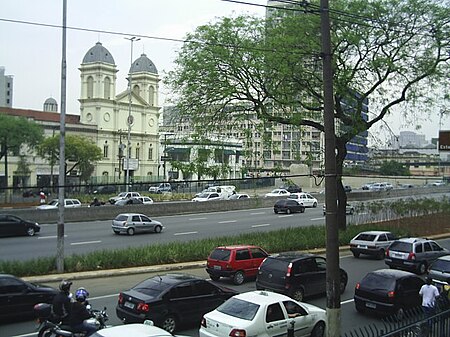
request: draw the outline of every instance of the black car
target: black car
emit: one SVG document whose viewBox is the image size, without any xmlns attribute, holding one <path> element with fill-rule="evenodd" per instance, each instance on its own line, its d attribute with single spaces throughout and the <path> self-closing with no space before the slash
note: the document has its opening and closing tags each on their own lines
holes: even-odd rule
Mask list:
<svg viewBox="0 0 450 337">
<path fill-rule="evenodd" d="M 326 261 L 323 257 L 312 254 L 296 252 L 286 252 L 284 253 L 274 254 L 267 257 L 260 266 L 257 276 L 256 285 L 257 290 L 269 290 L 287 295 L 298 301 L 303 301 L 305 297 L 326 293 Z M 344 293 L 348 280 L 348 274 L 342 269 L 340 269 L 340 292 Z"/>
<path fill-rule="evenodd" d="M 370 272 L 358 283 L 356 284 L 354 298 L 355 307 L 358 312 L 365 313 L 371 313 L 385 316 L 388 315 L 393 315 L 400 320 L 404 316 L 405 310 L 414 308 L 421 305 L 421 297 L 418 293 L 424 282 L 420 277 L 413 273 L 404 271 L 387 269 L 383 269 Z"/>
<path fill-rule="evenodd" d="M 284 189 L 286 189 L 288 192 L 293 193 L 298 193 L 302 192 L 302 188 L 300 186 L 293 184 L 289 184 L 291 185 L 283 185 L 279 188 Z"/>
<path fill-rule="evenodd" d="M 103 185 L 105 186 L 100 186 L 92 192 L 94 193 L 92 194 L 115 194 L 116 192 L 116 186 L 112 185 Z"/>
<path fill-rule="evenodd" d="M 33 316 L 33 308 L 36 303 L 52 303 L 53 298 L 58 292 L 58 290 L 47 286 L 26 282 L 23 280 L 12 275 L 6 274 L 0 274 L 0 320 L 3 322 L 12 318 L 29 318 Z"/>
<path fill-rule="evenodd" d="M 167 274 L 160 276 L 155 276 L 145 280 L 127 291 L 120 293 L 116 310 L 117 317 L 126 323 L 141 323 L 145 320 L 152 320 L 154 324 L 172 333 L 182 324 L 190 324 L 199 323 L 204 314 L 213 310 L 229 298 L 237 294 L 234 290 L 211 283 L 211 282 L 195 276 L 186 274 Z"/>
<path fill-rule="evenodd" d="M 274 213 L 280 213 L 280 212 L 289 214 L 292 213 L 298 212 L 303 213 L 305 212 L 305 207 L 296 201 L 292 199 L 279 199 L 274 205 Z"/>
<path fill-rule="evenodd" d="M 40 227 L 38 223 L 26 220 L 23 219 L 15 215 L 7 214 L 0 214 L 0 236 L 7 236 L 24 235 L 33 236 L 40 231 Z"/>
</svg>

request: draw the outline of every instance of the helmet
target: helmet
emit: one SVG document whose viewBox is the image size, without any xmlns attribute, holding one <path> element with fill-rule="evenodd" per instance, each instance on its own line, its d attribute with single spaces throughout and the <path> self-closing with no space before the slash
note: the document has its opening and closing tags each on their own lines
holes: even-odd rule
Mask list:
<svg viewBox="0 0 450 337">
<path fill-rule="evenodd" d="M 81 287 L 77 289 L 75 293 L 75 299 L 80 302 L 84 302 L 88 297 L 89 296 L 89 292 L 83 287 Z"/>
<path fill-rule="evenodd" d="M 62 280 L 59 285 L 59 289 L 62 291 L 67 292 L 69 291 L 72 284 L 72 282 L 66 280 Z"/>
</svg>

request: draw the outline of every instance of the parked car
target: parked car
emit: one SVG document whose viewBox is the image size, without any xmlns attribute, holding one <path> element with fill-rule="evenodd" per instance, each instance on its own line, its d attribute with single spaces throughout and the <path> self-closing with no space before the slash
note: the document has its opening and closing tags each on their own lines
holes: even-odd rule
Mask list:
<svg viewBox="0 0 450 337">
<path fill-rule="evenodd" d="M 444 186 L 447 184 L 444 181 L 440 180 L 441 181 L 436 181 L 429 183 L 429 186 L 437 187 L 440 186 Z"/>
<path fill-rule="evenodd" d="M 143 324 L 139 323 L 121 325 L 109 327 L 99 330 L 90 336 L 93 337 L 121 337 L 125 336 L 140 337 L 188 337 L 186 336 L 178 335 L 174 335 L 169 332 L 158 327 L 154 326 L 152 321 L 146 320 Z"/>
<path fill-rule="evenodd" d="M 25 281 L 12 275 L 6 274 L 0 274 L 0 320 L 5 321 L 12 318 L 29 318 L 33 316 L 33 309 L 35 304 L 40 303 L 52 303 L 53 298 L 59 291 L 51 287 Z"/>
<path fill-rule="evenodd" d="M 450 254 L 450 251 L 442 247 L 438 244 L 435 241 L 423 238 L 416 238 L 403 238 L 395 241 L 387 248 L 385 262 L 390 268 L 397 269 L 401 269 L 415 272 L 419 274 L 424 274 L 433 261 L 442 256 Z"/>
<path fill-rule="evenodd" d="M 250 197 L 248 194 L 242 193 L 235 193 L 237 194 L 233 194 L 227 199 L 230 200 L 239 200 L 251 198 Z"/>
<path fill-rule="evenodd" d="M 53 199 L 47 204 L 45 204 L 35 207 L 39 210 L 58 209 L 59 202 L 58 199 Z M 81 203 L 80 200 L 76 199 L 64 199 L 64 208 L 74 208 L 81 207 Z"/>
<path fill-rule="evenodd" d="M 280 186 L 280 189 L 284 189 L 291 193 L 298 193 L 302 192 L 302 188 L 299 186 L 295 184 L 287 184 L 289 185 L 284 185 Z"/>
<path fill-rule="evenodd" d="M 297 252 L 283 252 L 285 253 L 274 254 L 267 257 L 260 266 L 257 276 L 256 283 L 257 290 L 267 290 L 285 294 L 298 301 L 303 301 L 305 297 L 325 293 L 326 289 L 326 261 L 323 257 L 312 254 Z M 346 287 L 348 280 L 348 274 L 342 269 L 340 269 L 340 290 L 342 294 Z"/>
<path fill-rule="evenodd" d="M 231 298 L 214 310 L 204 315 L 199 330 L 199 337 L 206 337 L 245 336 L 263 337 L 286 336 L 289 325 L 293 322 L 297 336 L 323 337 L 325 335 L 326 319 L 326 311 L 311 304 L 304 303 L 300 303 L 284 295 L 265 291 L 252 291 L 239 294 Z"/>
<path fill-rule="evenodd" d="M 346 215 L 353 215 L 355 211 L 355 207 L 352 205 L 348 203 L 346 205 Z M 324 203 L 323 208 L 323 214 L 325 217 L 326 213 L 326 206 Z"/>
<path fill-rule="evenodd" d="M 441 286 L 450 282 L 450 255 L 444 255 L 435 260 L 430 266 L 428 272 L 428 276 L 432 278 L 433 282 L 441 287 Z"/>
<path fill-rule="evenodd" d="M 409 272 L 397 270 L 382 269 L 374 271 L 368 273 L 361 281 L 356 284 L 354 298 L 355 307 L 358 312 L 365 313 L 372 313 L 380 315 L 394 315 L 399 321 L 403 318 L 405 311 L 421 305 L 421 297 L 418 293 L 424 282 L 419 276 Z"/>
<path fill-rule="evenodd" d="M 119 206 L 134 205 L 140 204 L 141 206 L 143 203 L 143 201 L 139 198 L 141 197 L 132 197 L 127 199 L 123 199 L 117 200 L 114 204 L 115 206 Z"/>
<path fill-rule="evenodd" d="M 9 214 L 0 214 L 0 236 L 7 236 L 24 235 L 33 236 L 40 231 L 40 227 L 38 223 L 33 221 L 25 220 L 18 216 Z"/>
<path fill-rule="evenodd" d="M 232 289 L 226 288 L 196 276 L 185 274 L 170 274 L 158 275 L 147 279 L 141 282 L 129 290 L 120 293 L 116 310 L 117 317 L 126 323 L 140 323 L 147 319 L 153 321 L 156 325 L 173 334 L 181 324 L 188 323 L 198 323 L 204 314 L 214 309 L 231 297 L 238 293 Z"/>
<path fill-rule="evenodd" d="M 301 204 L 299 204 L 296 200 L 290 199 L 279 199 L 274 205 L 274 213 L 278 214 L 279 212 L 288 214 L 298 212 L 303 213 L 305 212 L 305 208 L 306 207 Z"/>
<path fill-rule="evenodd" d="M 115 234 L 124 234 L 133 235 L 136 233 L 147 233 L 149 232 L 160 233 L 164 228 L 161 222 L 150 219 L 149 217 L 143 214 L 133 213 L 125 213 L 123 214 L 119 214 L 112 222 L 112 229 Z"/>
<path fill-rule="evenodd" d="M 172 192 L 172 187 L 170 183 L 161 183 L 158 185 L 150 186 L 148 191 L 151 193 L 155 193 L 159 194 Z"/>
<path fill-rule="evenodd" d="M 116 193 L 116 186 L 112 185 L 103 185 L 105 186 L 100 186 L 93 191 L 93 194 L 111 194 Z"/>
<path fill-rule="evenodd" d="M 287 197 L 291 194 L 285 189 L 275 189 L 270 192 L 265 194 L 265 197 Z"/>
<path fill-rule="evenodd" d="M 197 196 L 192 199 L 193 202 L 202 202 L 209 201 L 222 200 L 222 198 L 219 193 L 215 192 L 204 192 Z"/>
<path fill-rule="evenodd" d="M 141 196 L 140 193 L 136 192 L 121 192 L 116 196 L 109 199 L 110 204 L 112 204 L 114 205 L 116 201 L 120 200 L 127 199 L 134 197 L 139 197 Z"/>
<path fill-rule="evenodd" d="M 300 204 L 306 207 L 313 207 L 313 208 L 317 207 L 318 203 L 317 199 L 311 195 L 312 194 L 301 192 L 303 193 L 291 193 L 291 195 L 287 197 L 289 198 L 287 199 L 291 199 L 295 200 Z"/>
<path fill-rule="evenodd" d="M 246 278 L 255 277 L 258 271 L 258 269 L 263 260 L 269 255 L 265 250 L 260 247 L 251 245 L 238 245 L 234 246 L 221 246 L 214 249 L 207 258 L 207 263 L 206 270 L 212 280 L 216 281 L 220 279 L 220 277 L 228 277 L 232 279 L 234 284 L 239 285 L 243 283 Z"/>
<path fill-rule="evenodd" d="M 393 233 L 386 231 L 366 231 L 360 233 L 353 238 L 350 242 L 350 249 L 356 259 L 362 254 L 373 256 L 379 259 L 384 259 L 386 251 L 390 244 L 397 239 Z"/>
</svg>

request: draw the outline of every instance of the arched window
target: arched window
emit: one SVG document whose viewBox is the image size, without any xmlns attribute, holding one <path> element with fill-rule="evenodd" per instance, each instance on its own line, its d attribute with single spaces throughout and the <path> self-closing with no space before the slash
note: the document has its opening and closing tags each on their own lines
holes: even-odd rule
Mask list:
<svg viewBox="0 0 450 337">
<path fill-rule="evenodd" d="M 133 88 L 133 93 L 137 94 L 135 95 L 140 95 L 140 89 L 139 85 L 134 85 Z"/>
<path fill-rule="evenodd" d="M 153 147 L 151 143 L 148 150 L 148 160 L 153 160 Z"/>
<path fill-rule="evenodd" d="M 111 81 L 109 77 L 106 77 L 104 80 L 104 98 L 106 99 L 110 99 L 111 95 L 110 96 L 111 86 Z"/>
<path fill-rule="evenodd" d="M 94 84 L 94 80 L 92 76 L 89 76 L 87 79 L 87 98 L 93 98 Z"/>
<path fill-rule="evenodd" d="M 109 173 L 106 171 L 105 170 L 102 174 L 102 179 L 103 183 L 108 183 L 108 181 Z"/>
<path fill-rule="evenodd" d="M 154 106 L 154 91 L 155 91 L 153 86 L 150 86 L 149 89 L 149 95 L 148 102 L 150 106 Z"/>
<path fill-rule="evenodd" d="M 109 156 L 109 148 L 106 140 L 103 148 L 103 156 L 104 158 L 108 158 Z"/>
</svg>

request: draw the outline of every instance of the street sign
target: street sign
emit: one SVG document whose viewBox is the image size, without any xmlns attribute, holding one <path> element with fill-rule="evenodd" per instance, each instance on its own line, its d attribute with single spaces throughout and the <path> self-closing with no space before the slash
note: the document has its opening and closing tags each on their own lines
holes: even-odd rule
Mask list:
<svg viewBox="0 0 450 337">
<path fill-rule="evenodd" d="M 446 152 L 450 151 L 450 131 L 439 131 L 439 151 L 444 152 Z"/>
<path fill-rule="evenodd" d="M 172 158 L 169 156 L 161 156 L 161 161 L 170 161 Z"/>
</svg>

